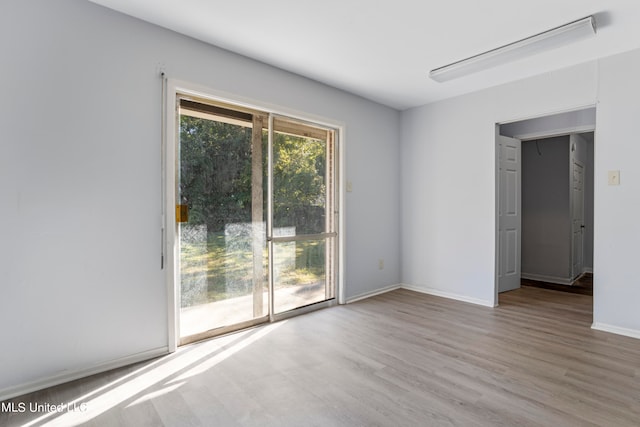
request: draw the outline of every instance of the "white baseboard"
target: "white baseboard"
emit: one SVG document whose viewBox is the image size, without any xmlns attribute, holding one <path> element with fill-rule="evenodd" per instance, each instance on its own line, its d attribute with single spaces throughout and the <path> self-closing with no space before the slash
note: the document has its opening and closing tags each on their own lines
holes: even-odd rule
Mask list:
<svg viewBox="0 0 640 427">
<path fill-rule="evenodd" d="M 121 367 L 151 359 L 160 356 L 168 354 L 168 347 L 161 347 L 110 361 L 88 367 L 70 371 L 66 371 L 52 376 L 22 384 L 8 387 L 0 390 L 0 401 L 2 401 L 15 397 L 82 378 Z"/>
<path fill-rule="evenodd" d="M 597 322 L 594 322 L 591 327 L 592 329 L 607 332 L 625 336 L 633 338 L 640 339 L 640 330 L 631 329 L 619 327 L 613 325 L 605 324 Z"/>
<path fill-rule="evenodd" d="M 404 289 L 422 293 L 446 298 L 455 300 L 474 304 L 493 308 L 497 305 L 491 300 L 487 300 L 469 297 L 467 296 L 455 294 L 431 288 L 421 287 L 405 284 L 401 284 L 400 287 Z"/>
<path fill-rule="evenodd" d="M 571 285 L 573 279 L 554 276 L 550 276 L 535 274 L 525 273 L 521 273 L 521 278 L 531 280 L 540 281 L 557 284 L 566 285 Z"/>
<path fill-rule="evenodd" d="M 588 273 L 593 274 L 593 269 L 589 267 L 585 267 L 583 270 L 583 273 Z"/>
<path fill-rule="evenodd" d="M 346 301 L 347 304 L 362 300 L 368 298 L 378 295 L 386 293 L 400 288 L 402 286 L 399 284 L 393 284 L 395 285 L 390 285 L 386 287 L 369 292 L 364 293 L 354 296 L 347 298 Z"/>
</svg>

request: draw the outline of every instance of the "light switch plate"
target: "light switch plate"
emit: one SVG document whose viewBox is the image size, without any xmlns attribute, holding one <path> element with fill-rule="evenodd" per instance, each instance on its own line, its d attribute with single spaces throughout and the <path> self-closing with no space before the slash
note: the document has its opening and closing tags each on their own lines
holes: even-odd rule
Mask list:
<svg viewBox="0 0 640 427">
<path fill-rule="evenodd" d="M 608 174 L 608 185 L 613 186 L 621 185 L 620 184 L 620 172 L 619 170 L 615 170 L 613 171 L 609 171 Z"/>
</svg>

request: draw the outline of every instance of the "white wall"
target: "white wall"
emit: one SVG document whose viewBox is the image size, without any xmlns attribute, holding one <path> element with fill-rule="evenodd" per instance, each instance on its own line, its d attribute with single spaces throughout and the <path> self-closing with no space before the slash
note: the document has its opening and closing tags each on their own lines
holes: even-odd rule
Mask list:
<svg viewBox="0 0 640 427">
<path fill-rule="evenodd" d="M 167 299 L 164 273 L 160 268 L 161 157 L 160 142 L 161 83 L 157 73 L 157 64 L 163 64 L 169 76 L 243 97 L 343 122 L 346 129 L 346 178 L 353 182 L 353 192 L 346 195 L 346 297 L 351 297 L 372 292 L 400 282 L 399 167 L 399 112 L 176 34 L 80 0 L 4 0 L 0 17 L 0 79 L 3 88 L 0 106 L 1 151 L 0 160 L 0 286 L 0 321 L 3 327 L 0 361 L 0 399 L 39 386 L 48 378 L 53 381 L 127 357 L 165 351 L 167 344 Z M 380 257 L 386 261 L 384 270 L 377 269 Z"/>
<path fill-rule="evenodd" d="M 401 160 L 402 164 L 402 283 L 416 289 L 488 305 L 495 304 L 495 166 L 496 162 L 495 139 L 495 124 L 555 113 L 595 104 L 597 83 L 597 64 L 589 63 L 405 111 L 402 116 Z"/>
<path fill-rule="evenodd" d="M 637 306 L 640 298 L 636 267 L 638 263 L 638 243 L 640 236 L 640 222 L 637 218 L 640 205 L 640 169 L 637 164 L 640 154 L 640 146 L 636 139 L 638 118 L 640 114 L 640 85 L 637 80 L 640 73 L 640 51 L 632 51 L 600 61 L 599 100 L 594 149 L 595 164 L 594 174 L 594 323 L 600 328 L 633 334 L 640 338 L 640 311 Z M 607 174 L 608 170 L 620 170 L 621 180 L 619 186 L 607 186 Z"/>
<path fill-rule="evenodd" d="M 638 76 L 640 72 L 640 50 L 630 52 L 410 110 L 403 113 L 401 151 L 402 173 L 402 282 L 422 290 L 489 303 L 494 302 L 495 204 L 495 155 L 494 124 L 575 109 L 597 103 L 597 119 L 595 153 L 594 327 L 640 337 L 640 311 L 636 310 L 640 295 L 635 268 L 640 224 L 637 220 L 640 189 L 640 170 L 635 164 L 640 155 L 640 145 L 634 141 L 636 123 L 640 113 Z M 621 186 L 607 186 L 607 170 L 621 170 Z"/>
</svg>

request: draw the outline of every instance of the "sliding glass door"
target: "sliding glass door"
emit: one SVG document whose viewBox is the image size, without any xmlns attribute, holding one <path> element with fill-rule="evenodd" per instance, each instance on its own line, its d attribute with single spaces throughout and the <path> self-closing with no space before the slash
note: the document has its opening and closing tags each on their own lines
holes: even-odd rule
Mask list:
<svg viewBox="0 0 640 427">
<path fill-rule="evenodd" d="M 267 260 L 263 193 L 262 189 L 265 171 L 262 160 L 263 142 L 262 119 L 251 114 L 183 99 L 180 103 L 179 126 L 179 167 L 177 219 L 179 223 L 180 331 L 181 340 L 191 341 L 212 330 L 223 331 L 236 325 L 249 325 L 268 318 Z"/>
<path fill-rule="evenodd" d="M 179 323 L 180 344 L 273 320 L 279 314 L 335 298 L 336 274 L 336 180 L 335 131 L 303 122 L 281 117 L 271 117 L 266 113 L 184 97 L 179 102 L 177 202 L 176 215 L 179 246 L 178 272 L 180 292 Z"/>
<path fill-rule="evenodd" d="M 277 314 L 333 298 L 335 285 L 333 272 L 335 244 L 335 200 L 333 196 L 335 163 L 333 132 L 284 118 L 275 118 L 273 122 L 273 127 L 271 150 L 273 167 L 271 176 L 272 190 L 271 218 L 269 234 L 271 259 L 273 275 L 273 312 Z"/>
</svg>

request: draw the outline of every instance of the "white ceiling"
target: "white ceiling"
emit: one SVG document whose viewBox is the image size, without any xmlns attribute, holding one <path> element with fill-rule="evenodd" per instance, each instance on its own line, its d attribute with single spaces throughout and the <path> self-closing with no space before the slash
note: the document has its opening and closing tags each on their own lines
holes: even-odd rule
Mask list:
<svg viewBox="0 0 640 427">
<path fill-rule="evenodd" d="M 587 61 L 640 47 L 640 0 L 531 0 L 527 2 L 510 0 L 376 0 L 264 0 L 258 1 L 206 0 L 89 0 L 104 6 L 181 33 L 401 110 Z M 595 13 L 599 31 L 595 37 L 470 76 L 438 84 L 427 77 L 430 70 L 538 33 Z"/>
</svg>

